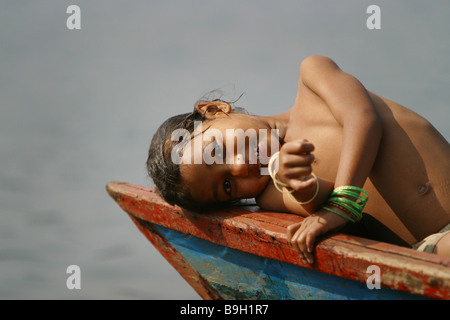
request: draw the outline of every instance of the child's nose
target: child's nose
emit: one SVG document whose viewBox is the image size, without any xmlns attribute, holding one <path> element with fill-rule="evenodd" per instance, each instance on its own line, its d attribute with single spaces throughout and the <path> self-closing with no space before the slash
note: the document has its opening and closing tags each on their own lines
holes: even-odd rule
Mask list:
<svg viewBox="0 0 450 320">
<path fill-rule="evenodd" d="M 235 157 L 234 161 L 230 165 L 230 173 L 234 176 L 247 176 L 248 174 L 248 165 L 245 160 L 245 157 L 241 154 L 237 154 Z"/>
<path fill-rule="evenodd" d="M 236 176 L 247 176 L 248 174 L 248 165 L 244 163 L 243 164 L 235 163 L 234 164 L 230 164 L 230 171 L 231 175 Z"/>
</svg>

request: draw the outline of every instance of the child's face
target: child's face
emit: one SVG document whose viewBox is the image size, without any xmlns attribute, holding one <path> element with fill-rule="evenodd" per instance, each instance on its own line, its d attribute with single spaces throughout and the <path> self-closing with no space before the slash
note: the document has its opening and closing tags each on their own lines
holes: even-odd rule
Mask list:
<svg viewBox="0 0 450 320">
<path fill-rule="evenodd" d="M 262 192 L 270 180 L 270 176 L 264 172 L 271 155 L 279 150 L 278 136 L 272 134 L 270 126 L 256 117 L 250 115 L 235 113 L 227 114 L 219 114 L 212 120 L 208 120 L 202 123 L 201 131 L 195 131 L 194 136 L 184 149 L 180 169 L 183 185 L 187 187 L 193 200 L 202 204 L 223 202 L 238 199 L 253 198 Z"/>
</svg>

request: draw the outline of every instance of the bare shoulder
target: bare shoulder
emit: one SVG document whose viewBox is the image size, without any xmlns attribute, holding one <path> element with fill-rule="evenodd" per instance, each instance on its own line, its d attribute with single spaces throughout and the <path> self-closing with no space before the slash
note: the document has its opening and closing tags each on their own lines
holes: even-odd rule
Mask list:
<svg viewBox="0 0 450 320">
<path fill-rule="evenodd" d="M 325 100 L 338 98 L 342 97 L 341 93 L 346 92 L 353 91 L 352 94 L 365 91 L 362 85 L 355 77 L 344 71 L 331 59 L 329 57 L 317 55 L 306 57 L 301 63 L 299 73 L 299 88 L 303 86 L 309 89 Z"/>
<path fill-rule="evenodd" d="M 309 68 L 314 67 L 312 68 L 322 67 L 326 67 L 339 68 L 337 64 L 330 58 L 326 56 L 318 55 L 311 55 L 304 59 L 301 64 L 301 68 Z"/>
<path fill-rule="evenodd" d="M 319 76 L 327 73 L 341 71 L 338 65 L 330 58 L 325 56 L 317 55 L 313 55 L 306 58 L 301 62 L 300 69 L 300 78 L 308 78 L 318 73 L 319 71 Z"/>
</svg>

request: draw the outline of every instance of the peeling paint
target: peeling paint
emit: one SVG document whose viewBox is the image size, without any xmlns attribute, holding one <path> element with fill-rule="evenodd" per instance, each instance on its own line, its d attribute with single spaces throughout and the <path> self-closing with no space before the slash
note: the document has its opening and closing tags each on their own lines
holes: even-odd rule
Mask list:
<svg viewBox="0 0 450 320">
<path fill-rule="evenodd" d="M 306 265 L 301 262 L 297 252 L 287 243 L 286 229 L 290 224 L 302 221 L 302 217 L 290 214 L 259 211 L 257 207 L 251 206 L 238 207 L 205 215 L 182 210 L 178 207 L 167 204 L 150 188 L 115 182 L 108 184 L 107 191 L 124 211 L 128 212 L 135 221 L 145 221 L 150 225 L 154 224 L 223 246 L 266 259 L 275 260 L 308 270 L 339 277 L 343 279 L 365 283 L 367 266 L 375 264 L 380 267 L 382 287 L 415 293 L 434 298 L 450 299 L 450 259 L 432 254 L 417 252 L 406 248 L 343 234 L 335 234 L 320 238 L 314 252 L 315 258 L 315 265 Z"/>
</svg>

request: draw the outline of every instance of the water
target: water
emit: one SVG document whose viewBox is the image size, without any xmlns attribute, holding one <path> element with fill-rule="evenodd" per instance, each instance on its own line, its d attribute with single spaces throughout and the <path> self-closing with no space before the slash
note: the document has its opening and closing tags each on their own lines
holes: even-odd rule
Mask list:
<svg viewBox="0 0 450 320">
<path fill-rule="evenodd" d="M 0 299 L 199 299 L 197 295 L 157 252 L 107 194 L 104 187 L 107 182 L 117 180 L 148 186 L 153 184 L 146 176 L 144 163 L 150 138 L 160 123 L 171 115 L 188 111 L 202 94 L 218 87 L 229 88 L 235 98 L 245 92 L 239 104 L 254 113 L 268 114 L 281 112 L 293 104 L 300 60 L 311 54 L 329 55 L 344 69 L 358 77 L 369 89 L 405 105 L 428 118 L 449 141 L 450 133 L 447 94 L 450 83 L 450 49 L 448 43 L 450 3 L 436 0 L 431 7 L 420 1 L 376 1 L 381 9 L 381 30 L 368 30 L 366 25 L 368 1 L 287 1 L 281 4 L 273 1 L 152 1 L 127 3 L 122 1 L 75 1 L 81 7 L 81 30 L 67 30 L 66 25 L 68 2 L 52 1 L 0 1 Z M 81 267 L 81 290 L 70 290 L 66 288 L 67 267 L 74 264 Z"/>
</svg>

